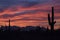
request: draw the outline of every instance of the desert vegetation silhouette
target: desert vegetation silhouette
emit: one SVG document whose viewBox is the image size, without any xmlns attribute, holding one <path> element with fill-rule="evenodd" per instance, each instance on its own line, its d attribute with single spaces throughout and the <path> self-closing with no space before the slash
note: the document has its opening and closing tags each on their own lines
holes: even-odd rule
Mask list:
<svg viewBox="0 0 60 40">
<path fill-rule="evenodd" d="M 48 14 L 48 22 L 51 28 L 51 31 L 54 31 L 54 23 L 55 25 L 56 21 L 54 21 L 54 7 L 52 7 L 52 16 L 51 14 L 52 17 L 50 19 L 50 14 Z"/>
</svg>

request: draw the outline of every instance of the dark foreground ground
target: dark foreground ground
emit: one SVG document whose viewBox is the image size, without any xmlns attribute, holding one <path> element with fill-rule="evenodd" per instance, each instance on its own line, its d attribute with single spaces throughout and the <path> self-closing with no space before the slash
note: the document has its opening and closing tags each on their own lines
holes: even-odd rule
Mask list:
<svg viewBox="0 0 60 40">
<path fill-rule="evenodd" d="M 41 28 L 38 26 L 39 27 L 35 27 L 29 26 L 24 28 L 14 27 L 16 26 L 12 27 L 1 27 L 0 30 L 0 40 L 60 40 L 60 29 L 56 30 L 55 30 L 51 32 L 51 29 L 50 31 L 47 27 L 47 29 L 43 28 Z"/>
<path fill-rule="evenodd" d="M 0 32 L 0 40 L 60 40 L 60 32 Z"/>
</svg>

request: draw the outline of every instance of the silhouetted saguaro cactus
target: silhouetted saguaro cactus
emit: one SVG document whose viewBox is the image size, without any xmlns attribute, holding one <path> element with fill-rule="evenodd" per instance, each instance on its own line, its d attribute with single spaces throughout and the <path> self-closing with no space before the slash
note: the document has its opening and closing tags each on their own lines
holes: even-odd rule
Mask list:
<svg viewBox="0 0 60 40">
<path fill-rule="evenodd" d="M 8 30 L 10 30 L 10 18 L 8 22 L 9 22 L 9 25 Z"/>
<path fill-rule="evenodd" d="M 56 22 L 55 20 L 54 22 L 54 7 L 52 7 L 52 11 L 51 20 L 50 18 L 50 14 L 48 14 L 48 22 L 51 27 L 51 31 L 55 30 L 54 29 L 54 26 Z"/>
</svg>

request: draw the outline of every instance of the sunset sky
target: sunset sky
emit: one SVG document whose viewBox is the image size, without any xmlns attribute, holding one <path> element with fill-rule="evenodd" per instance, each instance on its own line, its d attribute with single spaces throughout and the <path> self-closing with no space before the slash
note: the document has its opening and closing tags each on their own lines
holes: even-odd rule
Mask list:
<svg viewBox="0 0 60 40">
<path fill-rule="evenodd" d="M 50 13 L 51 15 L 51 7 L 54 6 L 55 14 L 55 20 L 58 22 L 55 24 L 55 28 L 60 28 L 60 0 L 0 0 L 0 25 L 8 25 L 8 20 L 11 19 L 11 26 L 15 25 L 16 26 L 22 26 L 20 27 L 25 26 L 43 26 L 47 27 L 48 25 L 48 24 L 47 21 L 48 23 L 47 19 L 48 15 L 46 14 Z"/>
</svg>

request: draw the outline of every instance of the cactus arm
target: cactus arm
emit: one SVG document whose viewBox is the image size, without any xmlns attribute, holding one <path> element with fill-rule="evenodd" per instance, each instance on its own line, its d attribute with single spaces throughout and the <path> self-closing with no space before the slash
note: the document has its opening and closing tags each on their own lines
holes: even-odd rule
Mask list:
<svg viewBox="0 0 60 40">
<path fill-rule="evenodd" d="M 50 18 L 50 14 L 48 14 L 48 21 L 49 25 L 51 25 Z"/>
<path fill-rule="evenodd" d="M 56 22 L 55 20 L 54 25 Z"/>
</svg>

